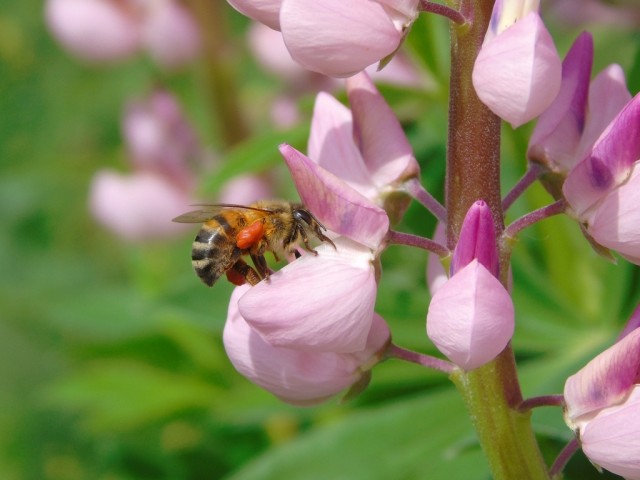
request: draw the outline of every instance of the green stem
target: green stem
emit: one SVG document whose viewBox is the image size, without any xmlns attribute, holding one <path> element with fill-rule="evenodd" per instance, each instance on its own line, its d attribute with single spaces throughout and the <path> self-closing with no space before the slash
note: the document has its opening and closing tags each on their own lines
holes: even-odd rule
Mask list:
<svg viewBox="0 0 640 480">
<path fill-rule="evenodd" d="M 451 6 L 462 13 L 469 21 L 463 25 L 451 24 L 451 68 L 446 190 L 447 224 L 447 247 L 454 248 L 466 212 L 475 201 L 482 199 L 491 207 L 497 236 L 502 234 L 504 223 L 500 189 L 500 119 L 481 103 L 475 92 L 471 78 L 474 63 L 483 41 L 495 0 L 453 0 Z M 451 376 L 465 402 L 480 443 L 487 458 L 494 480 L 549 480 L 549 474 L 537 444 L 530 420 L 530 412 L 517 411 L 522 399 L 512 348 L 508 346 L 496 359 L 481 368 L 468 372 L 456 372 Z M 501 281 L 507 285 L 509 268 L 509 254 L 500 256 Z"/>
<path fill-rule="evenodd" d="M 530 423 L 531 412 L 521 412 L 516 408 L 521 396 L 514 369 L 515 364 L 511 349 L 507 348 L 501 355 L 492 362 L 478 369 L 465 373 L 460 371 L 453 374 L 452 379 L 463 397 L 471 416 L 478 438 L 489 463 L 493 480 L 548 480 L 549 476 Z"/>
<path fill-rule="evenodd" d="M 229 41 L 228 22 L 227 14 L 229 7 L 225 2 L 206 0 L 190 0 L 190 6 L 200 24 L 203 47 L 204 80 L 211 112 L 216 129 L 219 133 L 221 143 L 224 148 L 231 147 L 248 137 L 249 131 L 246 121 L 243 117 L 237 87 L 237 76 L 235 70 L 237 54 L 234 50 L 233 43 Z"/>
</svg>

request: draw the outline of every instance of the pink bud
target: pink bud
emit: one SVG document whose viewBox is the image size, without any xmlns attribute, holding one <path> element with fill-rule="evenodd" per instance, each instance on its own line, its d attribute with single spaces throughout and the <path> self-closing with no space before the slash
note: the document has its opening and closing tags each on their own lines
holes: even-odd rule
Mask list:
<svg viewBox="0 0 640 480">
<path fill-rule="evenodd" d="M 344 77 L 352 75 L 381 60 L 396 50 L 403 38 L 406 25 L 400 25 L 394 21 L 380 4 L 369 0 L 351 0 L 347 2 L 340 0 L 287 0 L 282 2 L 280 17 L 280 25 L 286 45 L 294 59 L 307 69 L 335 77 Z"/>
<path fill-rule="evenodd" d="M 510 295 L 494 275 L 475 259 L 459 271 L 437 290 L 431 301 L 427 316 L 427 334 L 439 350 L 450 360 L 463 369 L 468 371 L 479 367 L 491 361 L 504 350 L 513 335 L 514 327 L 514 308 Z"/>
<path fill-rule="evenodd" d="M 198 26 L 189 12 L 181 5 L 173 1 L 161 1 L 155 0 L 149 4 L 142 26 L 142 41 L 152 58 L 159 64 L 167 68 L 176 68 L 194 59 L 200 50 L 200 39 Z"/>
<path fill-rule="evenodd" d="M 480 100 L 499 116 L 510 123 L 515 128 L 531 120 L 542 113 L 551 103 L 558 93 L 560 87 L 562 66 L 552 39 L 537 12 L 532 11 L 493 38 L 486 39 L 476 60 L 472 76 L 473 84 Z"/>
<path fill-rule="evenodd" d="M 274 346 L 269 343 L 245 321 L 238 308 L 238 301 L 252 288 L 246 285 L 235 289 L 230 300 L 228 316 L 224 330 L 223 339 L 226 351 L 235 368 L 243 375 L 256 384 L 269 391 L 284 401 L 297 405 L 311 405 L 321 402 L 358 382 L 375 363 L 380 360 L 381 353 L 390 339 L 390 332 L 384 320 L 375 313 L 362 349 L 352 353 L 338 353 L 331 351 L 312 351 L 302 348 L 296 349 Z M 280 312 L 285 313 L 286 308 Z"/>
<path fill-rule="evenodd" d="M 58 41 L 73 54 L 84 60 L 99 62 L 111 62 L 124 59 L 135 53 L 140 45 L 138 26 L 134 11 L 125 4 L 109 0 L 48 0 L 46 6 L 46 16 L 47 24 Z"/>
<path fill-rule="evenodd" d="M 241 13 L 276 30 L 280 30 L 280 24 L 279 17 L 281 6 L 284 0 L 227 0 L 230 5 Z"/>
</svg>

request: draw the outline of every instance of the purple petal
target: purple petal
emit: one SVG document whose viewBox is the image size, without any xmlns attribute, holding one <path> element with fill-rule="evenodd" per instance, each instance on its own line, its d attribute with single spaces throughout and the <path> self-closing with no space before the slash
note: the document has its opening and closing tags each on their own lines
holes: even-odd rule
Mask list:
<svg viewBox="0 0 640 480">
<path fill-rule="evenodd" d="M 347 77 L 365 69 L 395 51 L 403 37 L 402 32 L 397 29 L 381 5 L 369 0 L 350 0 L 346 2 L 342 0 L 283 0 L 280 19 L 284 40 L 293 58 L 307 69 L 335 77 Z"/>
<path fill-rule="evenodd" d="M 640 330 L 636 329 L 617 343 L 596 357 L 578 372 L 566 380 L 564 391 L 564 396 L 567 407 L 566 417 L 575 423 L 582 416 L 613 405 L 620 401 L 629 394 L 633 385 L 639 381 L 638 373 L 640 366 Z"/>
<path fill-rule="evenodd" d="M 569 174 L 563 186 L 563 190 L 565 197 L 578 216 L 582 218 L 588 209 L 628 179 L 633 164 L 640 159 L 640 95 L 636 95 L 623 109 L 609 125 L 595 144 L 589 156 L 577 165 Z"/>
<path fill-rule="evenodd" d="M 477 57 L 472 76 L 473 84 L 480 99 L 495 113 L 516 128 L 541 114 L 555 98 L 560 88 L 562 66 L 553 41 L 538 14 L 532 12 L 496 37 L 484 44 Z"/>
<path fill-rule="evenodd" d="M 464 219 L 460 232 L 458 242 L 454 251 L 451 266 L 451 276 L 476 259 L 497 278 L 499 271 L 498 254 L 494 221 L 489 207 L 484 201 L 478 200 L 470 207 Z"/>
<path fill-rule="evenodd" d="M 288 166 L 303 202 L 318 218 L 328 229 L 352 239 L 374 250 L 379 248 L 389 228 L 389 219 L 384 210 L 378 207 L 349 186 L 339 178 L 316 164 L 307 157 L 289 145 L 280 145 L 280 150 Z"/>
<path fill-rule="evenodd" d="M 541 114 L 539 118 L 529 143 L 528 157 L 544 164 L 550 165 L 558 164 L 563 171 L 569 171 L 580 158 L 576 158 L 577 150 L 585 127 L 587 103 L 593 56 L 593 39 L 589 33 L 583 32 L 576 40 L 566 56 L 562 66 L 562 81 L 559 93 L 550 107 Z"/>
<path fill-rule="evenodd" d="M 458 366 L 466 370 L 471 370 L 491 361 L 504 349 L 512 337 L 514 329 L 514 308 L 510 295 L 496 278 L 484 266 L 474 260 L 438 289 L 431 301 L 427 317 L 427 334 L 439 350 Z"/>
<path fill-rule="evenodd" d="M 346 83 L 349 102 L 354 118 L 354 131 L 352 136 L 358 144 L 367 167 L 373 178 L 373 182 L 380 187 L 390 185 L 410 177 L 419 176 L 419 167 L 413 153 L 412 148 L 408 141 L 400 123 L 393 111 L 380 94 L 367 74 L 363 72 L 348 79 Z"/>
<path fill-rule="evenodd" d="M 330 351 L 338 353 L 351 353 L 364 350 L 371 327 L 377 289 L 371 251 L 344 238 L 337 238 L 335 242 L 337 251 L 325 243 L 317 248 L 318 256 L 308 254 L 293 262 L 249 290 L 239 302 L 240 312 L 253 329 L 259 332 L 262 338 L 271 345 L 309 351 Z"/>
</svg>

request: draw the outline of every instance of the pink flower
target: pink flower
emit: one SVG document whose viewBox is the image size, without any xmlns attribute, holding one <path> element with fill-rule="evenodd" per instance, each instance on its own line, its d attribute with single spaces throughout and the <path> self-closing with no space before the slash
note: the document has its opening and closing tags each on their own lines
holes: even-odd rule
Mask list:
<svg viewBox="0 0 640 480">
<path fill-rule="evenodd" d="M 168 68 L 178 67 L 192 60 L 198 53 L 200 46 L 198 27 L 188 11 L 173 0 L 48 0 L 46 8 L 46 20 L 53 34 L 65 48 L 81 59 L 92 62 L 113 62 L 123 60 L 130 57 L 141 50 L 146 50 L 159 65 Z"/>
<path fill-rule="evenodd" d="M 366 73 L 362 73 L 347 80 L 347 93 L 351 107 L 351 111 L 327 93 L 320 93 L 316 99 L 308 148 L 309 157 L 323 169 L 338 176 L 358 193 L 376 205 L 384 208 L 395 223 L 400 218 L 408 206 L 409 198 L 403 194 L 403 182 L 419 176 L 419 168 L 411 147 L 396 116 L 375 87 Z"/>
<path fill-rule="evenodd" d="M 230 3 L 241 12 L 275 29 L 280 30 L 291 56 L 301 65 L 310 70 L 336 77 L 350 76 L 383 59 L 397 50 L 418 12 L 418 0 L 381 0 L 374 2 L 367 0 L 352 0 L 348 2 L 337 0 L 325 0 L 321 2 L 310 0 L 231 0 Z"/>
<path fill-rule="evenodd" d="M 553 42 L 538 13 L 538 1 L 514 0 L 497 0 L 494 6 L 490 26 L 475 64 L 472 77 L 474 87 L 481 101 L 491 109 L 494 113 L 510 123 L 515 128 L 531 120 L 543 112 L 551 103 L 559 91 L 561 80 L 561 63 Z"/>
<path fill-rule="evenodd" d="M 379 316 L 374 314 L 370 328 L 366 333 L 362 348 L 348 353 L 341 353 L 331 350 L 314 350 L 306 348 L 288 348 L 275 345 L 265 338 L 244 319 L 239 304 L 251 288 L 246 285 L 235 289 L 231 298 L 227 320 L 224 330 L 223 339 L 226 351 L 235 368 L 252 382 L 271 392 L 283 401 L 297 405 L 310 405 L 321 402 L 348 388 L 368 381 L 371 367 L 380 360 L 383 352 L 390 339 L 390 332 L 384 320 Z M 308 302 L 308 292 L 297 292 L 286 299 L 294 304 Z M 280 322 L 280 316 L 288 313 L 285 307 L 276 312 L 275 320 Z M 270 305 L 274 301 L 270 300 L 264 305 Z"/>
<path fill-rule="evenodd" d="M 130 156 L 132 173 L 122 174 L 107 169 L 97 173 L 91 185 L 90 198 L 91 211 L 99 222 L 127 241 L 144 241 L 172 235 L 184 231 L 184 225 L 172 224 L 171 219 L 186 210 L 193 201 L 192 197 L 195 181 L 190 163 L 202 154 L 194 133 L 183 114 L 177 101 L 168 92 L 156 91 L 147 98 L 130 104 L 123 120 L 123 131 Z"/>
<path fill-rule="evenodd" d="M 427 315 L 427 335 L 444 355 L 461 368 L 468 371 L 479 367 L 493 360 L 507 345 L 513 335 L 514 327 L 514 308 L 510 295 L 497 278 L 498 273 L 498 261 L 495 229 L 490 210 L 484 201 L 478 201 L 469 209 L 462 226 L 458 242 L 452 258 L 451 278 L 438 288 L 432 298 Z"/>
<path fill-rule="evenodd" d="M 640 381 L 640 329 L 627 330 L 627 334 L 614 345 L 593 359 L 583 368 L 568 379 L 565 385 L 564 396 L 566 405 L 565 422 L 576 432 L 585 455 L 595 464 L 628 479 L 640 479 L 640 391 L 639 387 Z M 637 318 L 640 314 L 640 309 L 636 309 L 631 321 L 637 326 Z"/>
<path fill-rule="evenodd" d="M 563 193 L 573 212 L 596 242 L 605 247 L 613 249 L 634 263 L 640 263 L 640 213 L 638 208 L 640 185 L 640 171 L 637 167 L 640 156 L 640 96 L 636 96 L 618 114 L 595 143 L 586 158 L 575 166 L 568 175 L 563 186 Z"/>
<path fill-rule="evenodd" d="M 604 129 L 631 98 L 624 79 L 624 74 L 618 65 L 611 65 L 604 70 L 590 83 L 591 69 L 593 57 L 593 41 L 591 35 L 585 32 L 579 36 L 566 56 L 563 65 L 561 90 L 551 106 L 540 116 L 530 140 L 528 154 L 530 159 L 546 166 L 553 171 L 564 175 L 589 153 L 593 145 Z"/>
<path fill-rule="evenodd" d="M 163 176 L 148 172 L 137 172 L 127 176 L 107 169 L 100 171 L 95 175 L 90 188 L 90 208 L 93 215 L 100 223 L 127 241 L 151 241 L 185 232 L 184 226 L 170 222 L 172 218 L 185 211 L 193 201 L 190 195 Z"/>
</svg>

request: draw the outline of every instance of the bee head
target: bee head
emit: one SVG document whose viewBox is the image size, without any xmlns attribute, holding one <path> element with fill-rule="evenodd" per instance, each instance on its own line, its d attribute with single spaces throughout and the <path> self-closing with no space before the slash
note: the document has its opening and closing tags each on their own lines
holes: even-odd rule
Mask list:
<svg viewBox="0 0 640 480">
<path fill-rule="evenodd" d="M 307 208 L 297 207 L 293 209 L 292 214 L 301 232 L 310 231 L 321 241 L 329 243 L 336 249 L 336 247 L 332 240 L 323 233 L 326 229 L 313 215 Z"/>
</svg>

